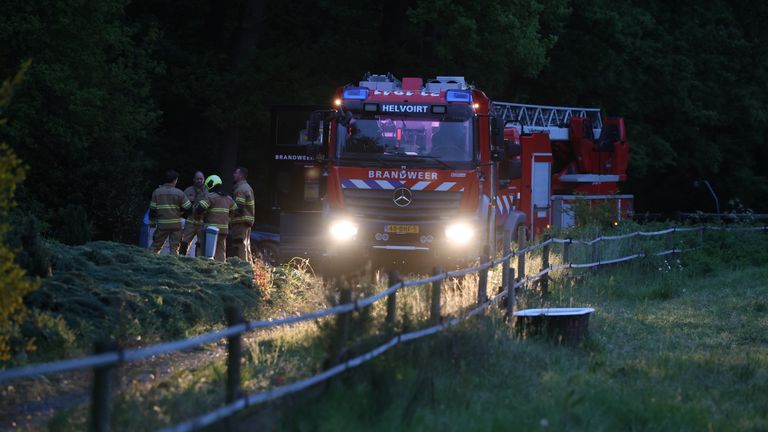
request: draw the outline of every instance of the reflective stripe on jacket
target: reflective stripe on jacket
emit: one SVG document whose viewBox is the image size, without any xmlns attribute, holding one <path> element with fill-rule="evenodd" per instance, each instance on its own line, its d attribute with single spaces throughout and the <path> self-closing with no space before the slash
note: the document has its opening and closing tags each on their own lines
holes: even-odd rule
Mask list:
<svg viewBox="0 0 768 432">
<path fill-rule="evenodd" d="M 251 225 L 254 223 L 255 203 L 253 190 L 249 184 L 244 180 L 239 182 L 235 186 L 234 193 L 235 201 L 241 211 L 241 214 L 235 216 L 232 220 L 233 223 L 246 223 Z"/>
<path fill-rule="evenodd" d="M 158 229 L 165 230 L 180 230 L 182 227 L 182 211 L 191 208 L 191 203 L 182 191 L 174 186 L 170 182 L 160 186 L 153 192 L 150 204 L 150 209 L 156 210 L 156 221 L 150 221 L 157 223 Z"/>
<path fill-rule="evenodd" d="M 204 210 L 203 215 L 203 220 L 206 225 L 218 227 L 220 234 L 227 234 L 229 230 L 229 224 L 232 215 L 237 208 L 237 206 L 231 197 L 212 192 L 207 194 L 205 198 L 199 201 L 198 205 Z"/>
<path fill-rule="evenodd" d="M 201 200 L 205 198 L 207 192 L 202 188 L 197 189 L 194 185 L 187 187 L 184 191 L 185 196 L 190 200 L 193 206 Z M 202 224 L 202 217 L 195 215 L 191 215 L 187 218 L 187 222 L 196 225 Z"/>
</svg>

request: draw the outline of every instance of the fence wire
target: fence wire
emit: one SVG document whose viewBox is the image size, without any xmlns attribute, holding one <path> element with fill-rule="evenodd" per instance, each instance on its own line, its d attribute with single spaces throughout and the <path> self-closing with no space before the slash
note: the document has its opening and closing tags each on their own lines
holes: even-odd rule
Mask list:
<svg viewBox="0 0 768 432">
<path fill-rule="evenodd" d="M 125 362 L 130 362 L 158 355 L 189 349 L 254 330 L 294 324 L 349 312 L 370 306 L 377 301 L 392 294 L 402 288 L 417 286 L 452 277 L 458 277 L 484 270 L 517 256 L 540 249 L 549 244 L 559 243 L 591 245 L 602 240 L 618 240 L 638 236 L 655 236 L 678 232 L 685 232 L 701 230 L 740 231 L 768 231 L 768 226 L 756 227 L 738 227 L 734 228 L 702 226 L 703 227 L 675 228 L 650 232 L 637 232 L 615 236 L 602 236 L 589 241 L 555 238 L 511 252 L 504 256 L 469 268 L 446 272 L 426 278 L 400 282 L 379 293 L 366 298 L 301 315 L 276 319 L 256 320 L 186 339 L 153 345 L 146 347 L 100 354 L 36 365 L 27 366 L 0 372 L 0 382 L 29 377 L 59 373 L 88 368 L 113 365 Z M 571 264 L 569 268 L 588 268 L 629 260 L 625 257 L 616 260 L 579 264 Z M 661 256 L 680 252 L 679 248 L 655 254 Z M 646 255 L 640 254 L 634 258 Z"/>
<path fill-rule="evenodd" d="M 124 350 L 18 368 L 0 372 L 0 382 L 16 379 L 88 368 L 113 365 L 191 348 L 242 334 L 252 330 L 287 325 L 360 310 L 404 288 L 417 286 L 486 270 L 513 258 L 544 247 L 550 244 L 578 244 L 591 245 L 601 241 L 619 240 L 637 236 L 655 236 L 678 232 L 686 232 L 702 230 L 749 231 L 768 231 L 768 226 L 736 228 L 712 227 L 705 226 L 694 228 L 674 228 L 652 232 L 637 232 L 615 236 L 604 236 L 588 241 L 555 238 L 511 252 L 502 257 L 465 269 L 445 272 L 425 278 L 399 282 L 378 293 L 366 298 L 301 315 L 277 319 L 257 320 L 239 324 L 191 338 L 129 350 Z M 191 431 L 210 425 L 247 407 L 297 392 L 324 381 L 373 359 L 399 344 L 438 333 L 482 312 L 506 297 L 508 291 L 504 290 L 466 313 L 463 317 L 449 319 L 442 323 L 423 329 L 398 335 L 374 349 L 325 371 L 293 383 L 242 397 L 236 401 L 200 416 L 163 430 L 168 431 Z M 510 288 L 513 290 L 533 281 L 540 279 L 555 271 L 577 268 L 588 268 L 628 261 L 647 256 L 643 252 L 618 258 L 587 263 L 570 263 L 557 266 L 550 266 L 513 284 Z M 684 249 L 672 248 L 651 255 L 658 256 L 681 253 Z"/>
</svg>

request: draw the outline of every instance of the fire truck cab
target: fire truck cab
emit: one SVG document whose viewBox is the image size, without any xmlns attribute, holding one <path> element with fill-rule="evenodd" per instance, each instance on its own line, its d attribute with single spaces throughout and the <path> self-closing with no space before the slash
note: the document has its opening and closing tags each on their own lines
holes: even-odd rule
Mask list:
<svg viewBox="0 0 768 432">
<path fill-rule="evenodd" d="M 406 78 L 401 81 L 390 75 L 368 75 L 359 84 L 340 87 L 335 94 L 333 112 L 328 121 L 326 162 L 323 175 L 326 179 L 326 194 L 323 200 L 323 221 L 327 238 L 325 257 L 336 262 L 356 262 L 362 259 L 371 259 L 380 264 L 424 262 L 430 264 L 464 261 L 478 257 L 484 245 L 495 240 L 497 220 L 492 205 L 497 174 L 492 163 L 494 149 L 503 145 L 503 123 L 492 113 L 492 102 L 482 91 L 470 88 L 462 77 L 439 77 L 424 83 L 421 78 Z"/>
</svg>

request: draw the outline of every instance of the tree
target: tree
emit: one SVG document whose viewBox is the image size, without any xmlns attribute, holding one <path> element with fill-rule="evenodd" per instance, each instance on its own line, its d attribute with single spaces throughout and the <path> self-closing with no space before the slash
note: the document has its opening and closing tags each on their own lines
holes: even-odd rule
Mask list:
<svg viewBox="0 0 768 432">
<path fill-rule="evenodd" d="M 183 180 L 196 169 L 221 169 L 220 156 L 250 166 L 256 177 L 268 167 L 270 149 L 265 143 L 269 132 L 269 109 L 273 105 L 329 104 L 333 91 L 340 85 L 360 80 L 365 72 L 382 73 L 391 72 L 398 76 L 464 75 L 495 96 L 511 87 L 516 76 L 535 75 L 546 62 L 546 51 L 554 42 L 566 16 L 565 0 L 503 2 L 499 0 L 486 0 L 471 4 L 450 0 L 442 0 L 436 4 L 421 0 L 400 0 L 382 3 L 345 0 L 290 0 L 279 2 L 246 1 L 218 2 L 207 0 L 136 0 L 129 9 L 129 15 L 147 28 L 157 27 L 161 36 L 156 54 L 165 64 L 165 71 L 153 88 L 153 94 L 164 114 L 159 160 L 178 154 Z M 258 190 L 259 177 L 251 179 Z M 229 171 L 217 172 L 229 179 Z"/>
<path fill-rule="evenodd" d="M 663 2 L 590 0 L 579 4 L 573 11 L 562 35 L 550 53 L 551 61 L 541 76 L 526 83 L 538 101 L 559 104 L 601 106 L 609 115 L 626 117 L 630 143 L 630 178 L 640 209 L 661 210 L 711 209 L 709 195 L 693 193 L 692 184 L 694 179 L 709 179 L 721 196 L 721 202 L 735 197 L 755 209 L 768 209 L 768 178 L 761 171 L 768 161 L 765 147 L 768 62 L 765 27 L 755 17 L 765 16 L 756 11 L 767 9 L 763 4 L 734 4 L 722 1 L 669 3 Z"/>
<path fill-rule="evenodd" d="M 89 2 L 70 0 L 52 3 L 40 0 L 5 2 L 0 21 L 0 73 L 14 68 L 20 58 L 32 57 L 34 61 L 8 115 L 10 123 L 2 135 L 29 165 L 29 177 L 21 200 L 42 210 L 37 215 L 57 227 L 57 210 L 71 204 L 83 206 L 92 220 L 96 239 L 127 239 L 134 233 L 149 199 L 145 194 L 148 170 L 151 166 L 141 149 L 149 148 L 159 114 L 150 97 L 151 79 L 159 65 L 150 60 L 151 35 L 140 41 L 134 41 L 135 30 L 124 21 L 124 9 L 128 0 Z"/>
<path fill-rule="evenodd" d="M 7 222 L 10 211 L 15 205 L 15 194 L 18 185 L 24 181 L 26 174 L 24 166 L 13 150 L 6 143 L 0 143 L 0 222 L 0 268 L 0 330 L 0 361 L 8 361 L 11 356 L 11 348 L 9 344 L 9 338 L 14 332 L 14 328 L 26 314 L 26 309 L 22 297 L 38 288 L 39 282 L 27 277 L 25 271 L 15 263 L 15 252 L 6 245 L 6 237 L 10 228 Z M 10 101 L 13 89 L 20 83 L 24 74 L 29 67 L 30 62 L 25 62 L 13 80 L 5 80 L 0 90 L 0 116 L 4 112 Z M 0 125 L 5 125 L 5 119 L 0 119 Z"/>
</svg>

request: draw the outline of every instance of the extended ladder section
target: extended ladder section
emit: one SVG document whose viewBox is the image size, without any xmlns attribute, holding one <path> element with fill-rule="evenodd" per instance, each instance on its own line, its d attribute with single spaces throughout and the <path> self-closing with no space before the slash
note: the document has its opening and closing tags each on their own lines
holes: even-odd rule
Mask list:
<svg viewBox="0 0 768 432">
<path fill-rule="evenodd" d="M 519 128 L 522 133 L 548 132 L 551 140 L 568 140 L 570 119 L 574 117 L 583 117 L 591 120 L 594 133 L 594 137 L 599 137 L 602 129 L 602 117 L 600 109 L 590 108 L 578 108 L 520 104 L 501 102 L 493 102 L 493 108 L 497 116 L 505 120 L 508 125 Z"/>
</svg>

